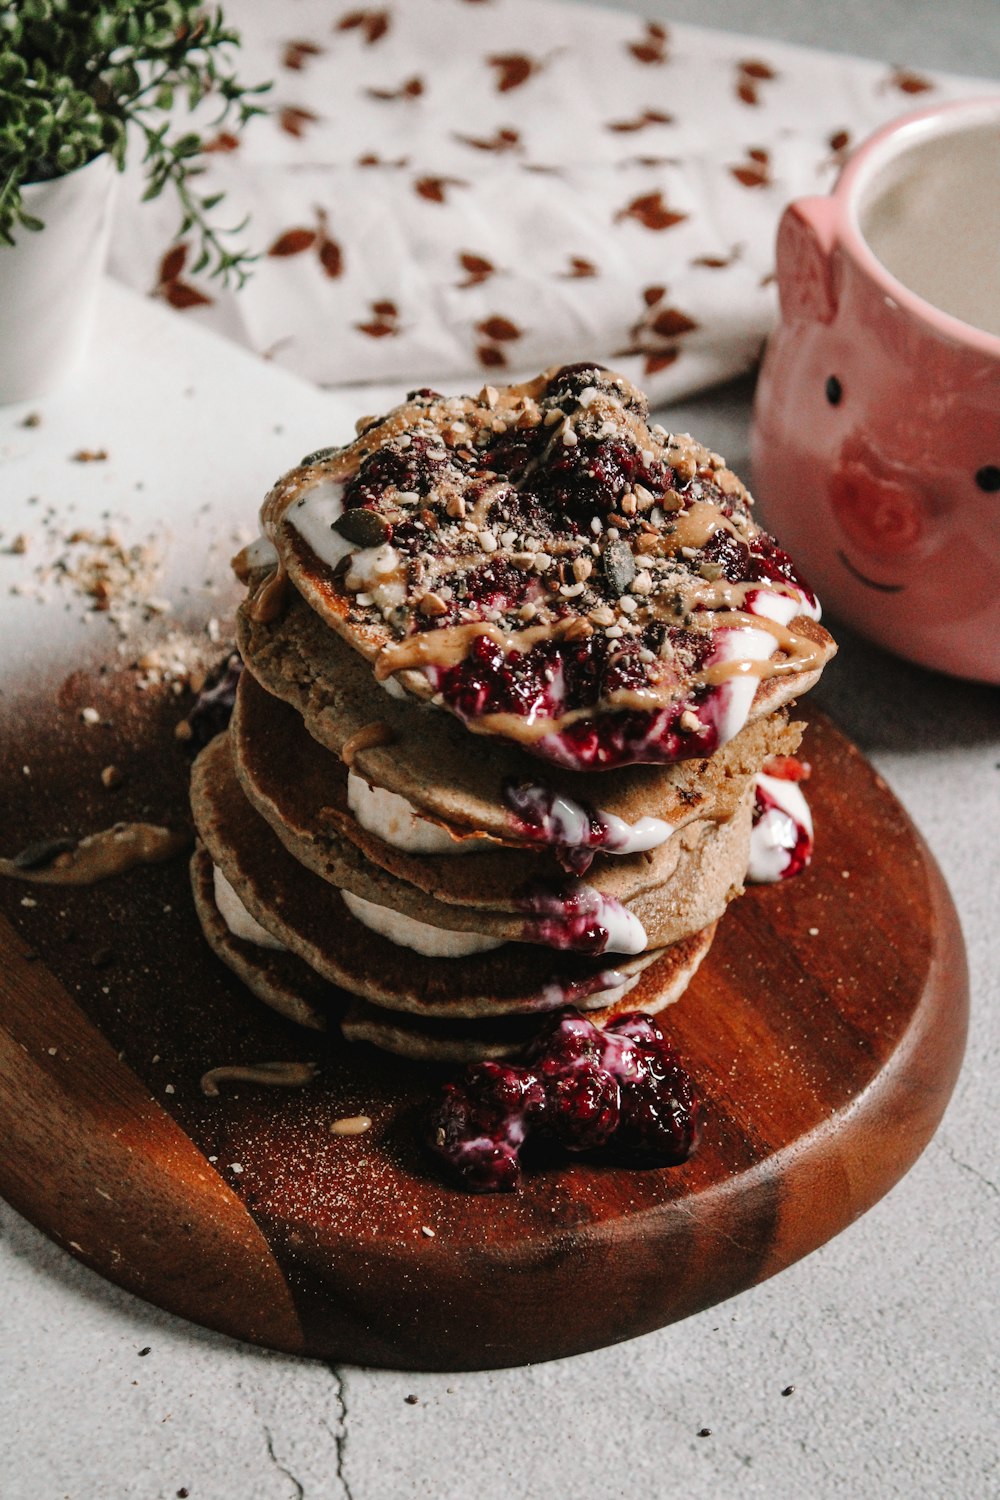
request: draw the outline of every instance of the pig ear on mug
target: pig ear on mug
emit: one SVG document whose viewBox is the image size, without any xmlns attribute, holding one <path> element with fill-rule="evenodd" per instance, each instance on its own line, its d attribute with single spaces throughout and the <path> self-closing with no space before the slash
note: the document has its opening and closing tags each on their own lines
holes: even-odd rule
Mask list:
<svg viewBox="0 0 1000 1500">
<path fill-rule="evenodd" d="M 832 199 L 825 197 L 812 197 L 796 200 L 785 211 L 778 230 L 776 266 L 782 318 L 787 322 L 806 321 L 831 322 L 836 314 L 837 304 L 835 240 L 835 213 Z"/>
</svg>

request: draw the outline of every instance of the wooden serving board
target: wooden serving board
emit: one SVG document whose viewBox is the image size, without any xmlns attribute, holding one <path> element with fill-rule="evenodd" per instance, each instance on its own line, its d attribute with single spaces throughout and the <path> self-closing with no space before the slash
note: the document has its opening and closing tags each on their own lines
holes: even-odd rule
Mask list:
<svg viewBox="0 0 1000 1500">
<path fill-rule="evenodd" d="M 87 1265 L 146 1299 L 214 1329 L 284 1350 L 362 1363 L 424 1369 L 486 1368 L 549 1359 L 629 1338 L 690 1314 L 774 1274 L 842 1230 L 890 1188 L 917 1158 L 939 1121 L 959 1070 L 967 1022 L 967 969 L 955 909 L 927 849 L 880 777 L 829 723 L 815 714 L 805 745 L 818 841 L 813 867 L 786 886 L 754 888 L 727 913 L 708 961 L 665 1023 L 702 1090 L 708 1117 L 701 1151 L 681 1169 L 639 1171 L 576 1160 L 536 1167 L 515 1196 L 472 1197 L 445 1185 L 421 1145 L 422 1114 L 441 1073 L 298 1030 L 258 1004 L 205 948 L 191 907 L 185 858 L 83 890 L 0 882 L 0 1184 L 10 1203 Z M 182 821 L 188 757 L 171 735 L 179 704 L 138 692 L 128 674 L 75 674 L 53 694 L 9 695 L 0 712 L 0 829 L 6 854 L 38 838 L 93 831 L 122 818 Z M 232 1084 L 213 1100 L 199 1090 L 207 1068 L 277 1059 L 318 1060 L 318 1081 L 298 1091 Z M 355 1138 L 331 1135 L 332 1120 L 367 1113 L 373 1128 Z M 120 790 L 105 790 L 99 770 L 112 761 L 126 774 Z M 84 729 L 78 713 L 93 704 L 106 723 Z"/>
</svg>

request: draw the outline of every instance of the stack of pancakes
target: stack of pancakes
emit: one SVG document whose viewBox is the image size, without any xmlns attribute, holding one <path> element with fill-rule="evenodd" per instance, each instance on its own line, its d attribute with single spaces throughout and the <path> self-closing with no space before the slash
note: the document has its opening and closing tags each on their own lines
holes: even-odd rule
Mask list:
<svg viewBox="0 0 1000 1500">
<path fill-rule="evenodd" d="M 364 419 L 354 444 L 313 454 L 276 484 L 261 510 L 265 535 L 236 561 L 249 587 L 237 624 L 243 671 L 230 724 L 197 758 L 191 798 L 200 841 L 191 867 L 198 913 L 209 944 L 262 1000 L 309 1027 L 338 1023 L 345 1036 L 417 1058 L 505 1057 L 524 1045 L 543 1012 L 572 1003 L 599 1024 L 626 1010 L 656 1011 L 680 996 L 705 954 L 728 901 L 743 890 L 757 774 L 769 756 L 793 754 L 801 736 L 784 706 L 814 681 L 833 649 L 806 586 L 749 515 L 749 496 L 716 455 L 648 425 L 642 396 L 623 380 L 593 366 L 573 366 L 469 399 L 418 392 L 382 419 Z"/>
</svg>

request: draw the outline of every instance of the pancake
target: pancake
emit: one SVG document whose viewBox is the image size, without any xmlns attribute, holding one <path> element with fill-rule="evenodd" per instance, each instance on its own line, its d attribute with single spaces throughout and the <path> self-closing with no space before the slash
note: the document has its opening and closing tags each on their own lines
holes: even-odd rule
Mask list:
<svg viewBox="0 0 1000 1500">
<path fill-rule="evenodd" d="M 518 849 L 487 842 L 486 852 L 416 855 L 400 851 L 360 825 L 347 804 L 347 767 L 310 737 L 297 713 L 262 689 L 249 673 L 243 673 L 229 732 L 235 765 L 244 793 L 294 856 L 320 876 L 338 884 L 338 859 L 330 853 L 348 839 L 367 861 L 439 902 L 483 909 L 497 908 L 497 891 L 515 891 L 540 878 L 554 882 L 564 880 L 565 873 L 549 850 L 536 846 Z M 694 847 L 704 820 L 691 817 L 664 844 L 640 854 L 619 856 L 598 853 L 586 873 L 586 883 L 611 898 L 626 902 L 665 883 L 673 874 L 683 849 Z M 745 799 L 751 776 L 721 777 L 712 811 L 720 821 L 727 821 Z M 771 740 L 774 745 L 794 743 L 793 732 L 776 722 Z"/>
<path fill-rule="evenodd" d="M 740 729 L 750 712 L 765 712 L 804 689 L 836 648 L 816 620 L 818 603 L 778 545 L 752 521 L 752 498 L 721 459 L 688 438 L 648 425 L 644 398 L 628 381 L 598 367 L 584 364 L 548 371 L 531 382 L 449 399 L 425 390 L 366 427 L 351 446 L 316 454 L 278 481 L 261 508 L 261 527 L 275 550 L 279 578 L 289 578 L 315 614 L 373 668 L 376 677 L 452 713 L 474 734 L 515 741 L 531 754 L 573 769 L 677 760 L 711 752 Z M 272 615 L 280 592 L 273 582 L 251 605 L 257 619 Z"/>
<path fill-rule="evenodd" d="M 356 749 L 351 767 L 371 783 L 405 798 L 423 814 L 460 832 L 483 833 L 507 843 L 532 842 L 503 798 L 505 786 L 542 785 L 554 795 L 588 805 L 631 825 L 650 815 L 677 827 L 715 807 L 732 778 L 753 775 L 768 755 L 794 753 L 802 731 L 768 710 L 712 755 L 665 766 L 633 766 L 624 771 L 570 772 L 554 766 L 542 767 L 516 745 L 498 740 L 473 741 L 454 717 L 392 697 L 379 687 L 362 661 L 293 593 L 281 618 L 266 625 L 252 621 L 242 606 L 237 617 L 237 643 L 248 670 L 267 691 L 297 709 L 313 739 L 337 755 L 373 723 L 385 724 L 392 741 Z M 787 679 L 771 679 L 766 689 L 787 685 Z"/>
<path fill-rule="evenodd" d="M 295 860 L 245 799 L 234 772 L 227 735 L 220 735 L 197 757 L 192 772 L 192 806 L 198 833 L 214 864 L 218 865 L 255 921 L 330 983 L 390 1009 L 437 1016 L 472 1016 L 534 1012 L 573 1003 L 585 1008 L 590 997 L 621 986 L 655 960 L 655 949 L 629 958 L 611 954 L 596 958 L 520 943 L 506 943 L 496 949 L 455 959 L 429 958 L 381 937 L 350 915 L 338 892 Z"/>
<path fill-rule="evenodd" d="M 260 1000 L 292 1021 L 314 1030 L 324 1030 L 343 1013 L 351 998 L 344 991 L 324 980 L 293 953 L 268 949 L 234 935 L 220 913 L 215 901 L 212 858 L 203 846 L 199 846 L 192 857 L 190 867 L 194 903 L 205 938 L 215 953 Z"/>
<path fill-rule="evenodd" d="M 214 901 L 212 858 L 203 846 L 192 857 L 191 874 L 195 905 L 207 941 L 213 950 L 257 998 L 292 1021 L 318 1031 L 338 1026 L 348 1042 L 368 1042 L 383 1050 L 421 1061 L 454 1063 L 515 1057 L 538 1029 L 538 1013 L 472 1019 L 423 1017 L 392 1012 L 351 996 L 320 978 L 301 958 L 289 952 L 276 953 L 232 935 Z M 637 1007 L 653 1014 L 680 997 L 711 944 L 714 926 L 664 951 L 638 978 L 630 992 L 611 1005 L 587 1010 L 588 1019 L 599 1026 Z"/>
<path fill-rule="evenodd" d="M 398 1015 L 354 998 L 341 1019 L 341 1031 L 347 1040 L 368 1042 L 379 1048 L 417 1061 L 461 1063 L 486 1059 L 514 1059 L 538 1029 L 537 1017 L 503 1017 L 464 1022 L 427 1019 Z M 711 946 L 716 924 L 667 949 L 642 973 L 633 989 L 611 1005 L 587 1011 L 587 1020 L 602 1027 L 620 1016 L 638 1010 L 653 1016 L 681 998 Z"/>
<path fill-rule="evenodd" d="M 636 952 L 633 942 L 652 949 L 666 946 L 720 916 L 730 896 L 740 890 L 748 862 L 753 800 L 753 786 L 748 784 L 735 814 L 724 825 L 700 821 L 686 827 L 652 856 L 668 854 L 672 865 L 670 875 L 626 902 L 605 898 L 589 881 L 582 883 L 561 875 L 553 882 L 538 881 L 519 887 L 504 888 L 494 879 L 485 886 L 485 899 L 492 899 L 493 906 L 464 906 L 440 901 L 368 861 L 354 844 L 329 828 L 301 840 L 277 814 L 269 824 L 292 857 L 324 881 L 365 901 L 441 931 L 474 934 L 499 941 L 569 947 L 579 940 L 575 926 L 567 933 L 564 922 L 574 917 L 580 902 L 599 906 L 594 916 L 612 932 L 624 924 L 621 940 L 629 946 L 616 950 L 613 938 L 608 951 Z M 234 773 L 231 736 L 226 742 L 227 777 Z M 553 925 L 563 923 L 564 935 L 556 938 Z M 635 927 L 637 921 L 645 931 L 645 941 Z M 568 912 L 559 903 L 570 902 Z"/>
</svg>

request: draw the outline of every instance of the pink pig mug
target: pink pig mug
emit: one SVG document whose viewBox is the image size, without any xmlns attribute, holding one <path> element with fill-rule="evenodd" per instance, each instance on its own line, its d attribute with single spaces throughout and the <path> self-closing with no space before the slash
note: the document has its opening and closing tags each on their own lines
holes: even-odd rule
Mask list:
<svg viewBox="0 0 1000 1500">
<path fill-rule="evenodd" d="M 799 199 L 785 210 L 776 245 L 781 321 L 769 341 L 757 388 L 752 439 L 753 480 L 766 524 L 794 556 L 825 603 L 865 635 L 909 659 L 960 677 L 1000 684 L 1000 97 L 936 106 L 895 121 L 865 142 L 850 159 L 830 196 Z"/>
</svg>

